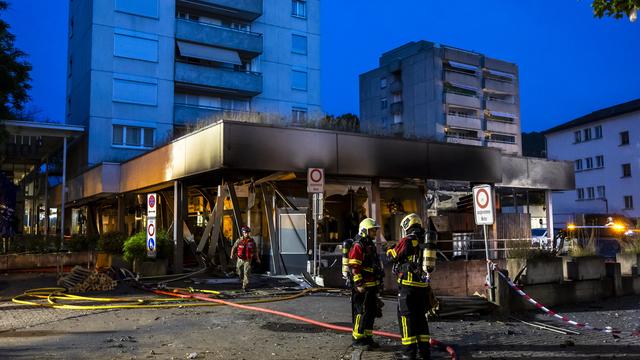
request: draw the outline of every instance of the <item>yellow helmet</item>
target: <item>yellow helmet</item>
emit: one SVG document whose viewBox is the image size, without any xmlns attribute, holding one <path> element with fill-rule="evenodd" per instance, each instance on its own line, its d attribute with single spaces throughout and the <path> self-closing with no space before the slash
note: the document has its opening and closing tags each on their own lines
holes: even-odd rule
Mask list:
<svg viewBox="0 0 640 360">
<path fill-rule="evenodd" d="M 404 234 L 406 235 L 407 231 L 413 226 L 418 225 L 421 227 L 423 226 L 420 216 L 415 213 L 411 213 L 404 217 L 401 222 L 400 225 Z"/>
<path fill-rule="evenodd" d="M 375 229 L 380 228 L 380 227 L 373 218 L 366 218 L 360 222 L 359 227 L 359 234 L 364 237 L 368 236 L 368 230 L 371 229 Z"/>
</svg>

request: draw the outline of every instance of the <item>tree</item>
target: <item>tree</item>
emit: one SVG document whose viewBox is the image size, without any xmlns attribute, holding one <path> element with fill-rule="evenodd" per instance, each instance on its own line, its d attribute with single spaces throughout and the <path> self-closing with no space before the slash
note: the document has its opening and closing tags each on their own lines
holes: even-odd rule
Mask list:
<svg viewBox="0 0 640 360">
<path fill-rule="evenodd" d="M 360 128 L 359 118 L 356 114 L 346 113 L 338 116 L 331 115 L 327 115 L 321 120 L 320 127 L 326 129 L 354 132 L 358 132 Z"/>
<path fill-rule="evenodd" d="M 9 32 L 9 25 L 0 18 L 0 119 L 7 119 L 16 118 L 23 109 L 25 104 L 29 99 L 28 91 L 31 87 L 29 83 L 31 79 L 29 73 L 32 67 L 24 58 L 27 54 L 14 47 L 15 36 Z M 6 10 L 8 6 L 6 1 L 0 0 L 0 11 Z"/>
<path fill-rule="evenodd" d="M 640 0 L 594 0 L 592 4 L 594 15 L 599 18 L 606 16 L 618 19 L 628 15 L 630 21 L 634 22 L 637 18 L 637 12 L 640 7 Z"/>
</svg>

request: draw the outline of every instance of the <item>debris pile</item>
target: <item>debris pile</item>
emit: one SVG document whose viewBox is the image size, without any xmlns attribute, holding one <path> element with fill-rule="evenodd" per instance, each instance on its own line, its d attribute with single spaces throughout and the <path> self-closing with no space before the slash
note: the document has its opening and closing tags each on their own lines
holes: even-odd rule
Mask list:
<svg viewBox="0 0 640 360">
<path fill-rule="evenodd" d="M 117 286 L 117 282 L 107 275 L 96 271 L 87 269 L 80 266 L 75 266 L 69 274 L 60 278 L 58 281 L 58 285 L 65 287 L 70 292 L 74 292 L 78 293 L 90 291 L 99 291 L 112 290 Z"/>
</svg>

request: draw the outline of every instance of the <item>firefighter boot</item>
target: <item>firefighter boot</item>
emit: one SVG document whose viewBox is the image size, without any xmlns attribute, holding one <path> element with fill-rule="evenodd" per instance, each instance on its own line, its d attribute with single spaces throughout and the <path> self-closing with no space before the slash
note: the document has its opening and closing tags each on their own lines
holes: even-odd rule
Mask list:
<svg viewBox="0 0 640 360">
<path fill-rule="evenodd" d="M 395 354 L 395 359 L 398 360 L 416 360 L 416 350 L 415 345 L 412 345 L 408 346 L 403 346 L 403 350 L 402 351 Z"/>
<path fill-rule="evenodd" d="M 425 347 L 420 346 L 419 348 L 418 355 L 418 359 L 425 360 L 429 360 L 431 359 L 430 354 L 430 350 L 429 346 L 425 346 Z"/>
<path fill-rule="evenodd" d="M 365 339 L 365 344 L 367 345 L 367 349 L 369 350 L 381 348 L 378 342 L 374 341 L 372 337 L 368 337 L 366 338 Z"/>
</svg>

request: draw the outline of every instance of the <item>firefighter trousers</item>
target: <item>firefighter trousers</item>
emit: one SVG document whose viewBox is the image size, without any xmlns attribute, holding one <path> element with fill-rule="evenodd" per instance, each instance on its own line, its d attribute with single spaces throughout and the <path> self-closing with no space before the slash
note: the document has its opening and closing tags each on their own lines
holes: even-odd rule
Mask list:
<svg viewBox="0 0 640 360">
<path fill-rule="evenodd" d="M 430 359 L 429 339 L 430 341 L 429 330 L 426 316 L 427 308 L 427 288 L 403 285 L 400 285 L 398 296 L 398 318 L 401 336 L 402 347 L 405 354 L 412 358 L 417 357 L 423 359 Z"/>
<path fill-rule="evenodd" d="M 242 288 L 245 289 L 248 287 L 249 283 L 249 277 L 251 273 L 251 260 L 246 260 L 238 259 L 236 264 L 237 272 L 238 275 L 242 283 Z"/>
<path fill-rule="evenodd" d="M 363 293 L 358 293 L 354 287 L 352 290 L 351 302 L 352 308 L 352 319 L 353 327 L 352 336 L 354 343 L 365 344 L 372 340 L 373 329 L 377 308 L 378 287 L 374 286 L 372 287 L 367 287 Z"/>
</svg>

